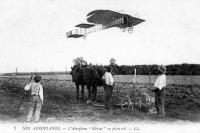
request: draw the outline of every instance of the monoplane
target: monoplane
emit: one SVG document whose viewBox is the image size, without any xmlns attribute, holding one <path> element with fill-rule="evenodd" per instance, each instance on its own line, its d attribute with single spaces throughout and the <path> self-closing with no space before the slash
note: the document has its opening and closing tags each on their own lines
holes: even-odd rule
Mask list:
<svg viewBox="0 0 200 133">
<path fill-rule="evenodd" d="M 66 33 L 68 39 L 69 38 L 74 38 L 85 37 L 87 34 L 101 30 L 108 29 L 108 28 L 117 27 L 121 29 L 123 30 L 121 31 L 127 31 L 130 33 L 134 32 L 133 31 L 133 27 L 145 21 L 144 19 L 137 18 L 127 14 L 124 14 L 117 12 L 109 10 L 96 10 L 89 12 L 87 15 L 87 22 L 89 23 L 83 23 L 76 25 L 77 29 L 73 30 L 70 31 Z"/>
</svg>

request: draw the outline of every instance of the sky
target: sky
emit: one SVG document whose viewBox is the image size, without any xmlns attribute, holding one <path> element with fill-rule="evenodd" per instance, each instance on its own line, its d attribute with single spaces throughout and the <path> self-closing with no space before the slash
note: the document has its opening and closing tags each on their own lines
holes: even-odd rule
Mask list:
<svg viewBox="0 0 200 133">
<path fill-rule="evenodd" d="M 13 72 L 18 68 L 18 72 L 49 71 L 62 71 L 69 70 L 73 64 L 72 60 L 80 56 L 84 58 L 88 63 L 105 65 L 109 64 L 109 60 L 113 57 L 118 65 L 158 64 L 166 65 L 170 64 L 191 63 L 200 64 L 200 36 L 200 0 L 167 0 L 163 1 L 159 0 L 83 0 L 56 0 L 44 0 L 40 1 L 32 0 L 0 0 L 0 64 L 0 73 Z M 71 38 L 66 38 L 66 32 L 75 29 L 75 25 L 86 22 L 88 12 L 98 9 L 110 10 L 128 14 L 145 20 L 145 22 L 135 26 L 133 33 L 121 32 L 119 28 L 112 28 L 88 34 L 86 39 L 81 38 L 77 39 Z"/>
</svg>

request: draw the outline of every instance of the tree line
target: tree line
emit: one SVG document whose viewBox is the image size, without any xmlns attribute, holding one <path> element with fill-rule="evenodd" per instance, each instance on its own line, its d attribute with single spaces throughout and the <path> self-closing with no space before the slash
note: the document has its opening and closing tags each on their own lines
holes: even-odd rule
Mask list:
<svg viewBox="0 0 200 133">
<path fill-rule="evenodd" d="M 158 65 L 155 64 L 151 65 L 117 65 L 116 60 L 117 59 L 111 58 L 109 61 L 110 66 L 114 67 L 113 68 L 113 73 L 117 75 L 131 75 L 135 73 L 135 68 L 136 70 L 137 75 L 150 75 L 148 74 L 154 75 L 158 75 L 159 73 L 158 69 Z M 166 65 L 167 71 L 166 75 L 200 75 L 200 64 L 190 64 L 185 63 L 181 64 L 176 64 Z M 73 60 L 73 64 L 87 64 L 87 61 L 82 57 L 78 57 Z M 105 67 L 107 66 L 97 65 L 100 66 Z"/>
<path fill-rule="evenodd" d="M 113 66 L 112 64 L 114 74 L 121 75 L 131 75 L 135 73 L 135 68 L 136 70 L 137 75 L 149 75 L 147 74 L 156 75 L 159 73 L 158 70 L 158 65 L 126 65 L 118 65 L 114 64 Z M 173 64 L 171 65 L 166 65 L 167 71 L 167 75 L 200 75 L 200 65 L 198 64 Z"/>
</svg>

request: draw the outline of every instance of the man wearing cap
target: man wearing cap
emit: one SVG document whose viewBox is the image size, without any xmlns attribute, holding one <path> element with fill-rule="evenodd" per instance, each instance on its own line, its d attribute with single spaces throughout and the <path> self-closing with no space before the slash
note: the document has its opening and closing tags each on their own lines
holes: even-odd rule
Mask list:
<svg viewBox="0 0 200 133">
<path fill-rule="evenodd" d="M 109 66 L 107 69 L 107 71 L 103 76 L 102 78 L 104 82 L 104 87 L 106 95 L 105 108 L 105 109 L 109 110 L 111 106 L 111 99 L 113 88 L 114 80 L 112 74 L 111 75 L 112 68 Z"/>
<path fill-rule="evenodd" d="M 43 103 L 43 88 L 41 84 L 40 85 L 41 76 L 37 75 L 33 77 L 34 81 L 31 82 L 29 86 L 31 87 L 25 87 L 26 92 L 27 91 L 30 90 L 31 92 L 31 105 L 27 118 L 27 122 L 30 122 L 33 117 L 34 114 L 34 120 L 35 122 L 39 122 L 40 118 L 40 113 Z"/>
<path fill-rule="evenodd" d="M 154 84 L 155 90 L 154 88 L 155 96 L 155 104 L 157 112 L 158 117 L 162 117 L 161 118 L 165 117 L 164 101 L 164 87 L 166 87 L 166 74 L 165 76 L 166 71 L 166 67 L 162 65 L 157 67 L 159 68 L 158 69 L 160 73 L 157 79 Z"/>
</svg>

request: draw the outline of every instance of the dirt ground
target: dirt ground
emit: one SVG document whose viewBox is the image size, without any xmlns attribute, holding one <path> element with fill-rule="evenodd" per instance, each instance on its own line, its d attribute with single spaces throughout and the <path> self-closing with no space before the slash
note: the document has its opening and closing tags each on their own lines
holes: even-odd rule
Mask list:
<svg viewBox="0 0 200 133">
<path fill-rule="evenodd" d="M 116 123 L 125 122 L 139 121 L 154 122 L 170 122 L 181 121 L 200 122 L 200 86 L 196 85 L 168 85 L 165 91 L 165 97 L 166 119 L 158 119 L 155 114 L 149 115 L 141 110 L 137 109 L 130 111 L 126 111 L 122 110 L 119 106 L 113 106 L 119 104 L 120 96 L 119 98 L 120 89 L 124 85 L 121 83 L 117 84 L 113 93 L 112 101 L 113 105 L 112 110 L 108 111 L 101 106 L 97 107 L 86 103 L 87 95 L 87 91 L 85 88 L 85 96 L 84 101 L 80 101 L 76 102 L 75 99 L 76 90 L 74 85 L 71 81 L 51 79 L 44 79 L 41 83 L 44 88 L 44 104 L 41 113 L 41 122 L 47 123 L 56 122 L 118 122 Z M 30 97 L 26 96 L 18 112 L 16 110 L 24 94 L 23 88 L 27 84 L 29 79 L 24 78 L 0 77 L 0 121 L 9 123 L 12 122 L 24 122 L 29 109 Z M 98 104 L 104 104 L 104 98 L 105 96 L 103 88 L 98 88 L 97 96 L 97 100 Z M 144 86 L 144 84 L 139 84 L 139 86 Z"/>
</svg>

